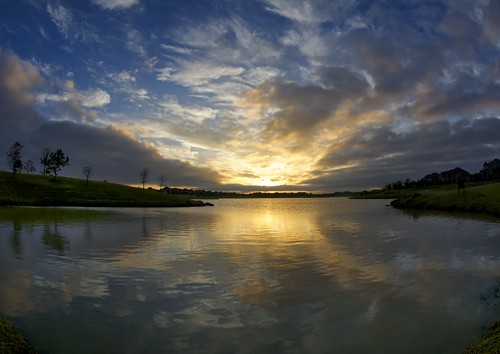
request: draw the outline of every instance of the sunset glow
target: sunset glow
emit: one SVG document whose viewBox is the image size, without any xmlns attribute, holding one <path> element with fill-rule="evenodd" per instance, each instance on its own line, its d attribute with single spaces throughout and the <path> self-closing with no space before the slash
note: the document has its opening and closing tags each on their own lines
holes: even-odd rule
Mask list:
<svg viewBox="0 0 500 354">
<path fill-rule="evenodd" d="M 0 95 L 1 113 L 0 150 L 4 151 L 17 139 L 25 145 L 26 158 L 37 162 L 39 152 L 44 146 L 61 147 L 72 160 L 65 173 L 80 178 L 82 166 L 92 165 L 95 179 L 137 185 L 141 168 L 148 167 L 152 186 L 164 175 L 166 185 L 245 192 L 263 189 L 330 191 L 376 187 L 398 179 L 418 179 L 429 173 L 460 167 L 477 173 L 484 162 L 500 157 L 500 65 L 500 4 L 495 1 L 436 1 L 432 3 L 359 1 L 289 1 L 273 0 L 228 2 L 196 1 L 94 0 L 82 1 L 1 1 L 0 7 Z"/>
</svg>

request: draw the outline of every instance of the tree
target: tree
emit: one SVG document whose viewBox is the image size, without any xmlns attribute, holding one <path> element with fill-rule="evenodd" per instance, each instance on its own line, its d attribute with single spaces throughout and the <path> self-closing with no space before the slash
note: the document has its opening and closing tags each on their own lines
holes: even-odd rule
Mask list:
<svg viewBox="0 0 500 354">
<path fill-rule="evenodd" d="M 57 149 L 55 152 L 51 152 L 49 156 L 49 162 L 48 171 L 50 174 L 51 172 L 54 177 L 55 180 L 57 176 L 59 171 L 64 167 L 68 165 L 69 165 L 69 157 L 66 157 L 61 149 Z"/>
<path fill-rule="evenodd" d="M 164 184 L 165 178 L 164 174 L 163 176 L 162 174 L 160 177 L 160 189 L 162 189 Z"/>
<path fill-rule="evenodd" d="M 84 166 L 82 172 L 83 174 L 86 179 L 86 184 L 88 184 L 89 177 L 92 175 L 93 169 L 91 166 Z"/>
<path fill-rule="evenodd" d="M 16 173 L 20 172 L 23 166 L 22 159 L 21 161 L 22 156 L 22 153 L 23 145 L 16 141 L 17 142 L 13 143 L 7 152 L 7 159 L 9 167 L 12 169 L 13 178 L 14 177 Z"/>
<path fill-rule="evenodd" d="M 30 159 L 23 164 L 23 168 L 26 173 L 32 173 L 36 171 L 36 168 L 35 168 L 33 163 Z"/>
<path fill-rule="evenodd" d="M 145 188 L 145 184 L 148 180 L 149 176 L 149 169 L 145 167 L 141 172 L 140 174 L 141 178 L 142 186 L 143 184 L 143 189 Z"/>
<path fill-rule="evenodd" d="M 40 162 L 42 165 L 42 174 L 44 175 L 48 175 L 49 173 L 50 160 L 50 156 L 52 152 L 50 148 L 46 147 L 45 147 L 42 152 L 40 156 Z"/>
</svg>

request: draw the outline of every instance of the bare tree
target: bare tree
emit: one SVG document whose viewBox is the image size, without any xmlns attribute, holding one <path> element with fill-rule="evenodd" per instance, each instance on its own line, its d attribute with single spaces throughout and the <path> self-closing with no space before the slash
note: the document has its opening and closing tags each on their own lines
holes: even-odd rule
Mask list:
<svg viewBox="0 0 500 354">
<path fill-rule="evenodd" d="M 160 178 L 160 189 L 162 189 L 164 184 L 165 179 L 165 175 L 161 175 Z"/>
<path fill-rule="evenodd" d="M 92 174 L 93 170 L 92 166 L 84 166 L 82 172 L 83 174 L 86 179 L 86 183 L 88 186 L 88 181 L 90 177 Z"/>
<path fill-rule="evenodd" d="M 40 162 L 42 166 L 42 171 L 41 171 L 43 175 L 48 175 L 49 173 L 50 160 L 50 156 L 52 152 L 50 148 L 46 147 L 45 147 L 42 152 L 40 156 Z"/>
<path fill-rule="evenodd" d="M 141 178 L 142 186 L 143 184 L 143 189 L 145 188 L 145 184 L 148 180 L 149 176 L 149 169 L 145 167 L 144 167 L 140 174 Z"/>
<path fill-rule="evenodd" d="M 27 174 L 32 173 L 36 171 L 36 167 L 35 169 L 33 162 L 31 160 L 27 160 L 23 165 L 23 169 Z"/>
<path fill-rule="evenodd" d="M 16 173 L 20 172 L 23 166 L 22 159 L 21 161 L 22 155 L 22 153 L 23 145 L 16 141 L 17 142 L 13 143 L 7 152 L 7 159 L 9 167 L 12 169 L 13 178 L 14 177 Z"/>
</svg>

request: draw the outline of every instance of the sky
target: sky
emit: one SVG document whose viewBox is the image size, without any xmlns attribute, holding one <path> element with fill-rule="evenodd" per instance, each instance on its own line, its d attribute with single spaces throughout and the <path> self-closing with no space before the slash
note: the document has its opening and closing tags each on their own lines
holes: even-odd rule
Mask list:
<svg viewBox="0 0 500 354">
<path fill-rule="evenodd" d="M 243 192 L 269 190 L 324 192 L 378 188 L 396 180 L 414 179 L 460 166 L 472 173 L 478 172 L 484 163 L 500 156 L 500 0 L 321 1 L 271 0 L 0 0 L 0 151 L 6 151 L 16 141 L 23 143 L 24 160 L 31 159 L 38 168 L 42 148 L 62 149 L 71 161 L 60 174 L 83 179 L 82 167 L 92 166 L 92 179 L 133 185 L 141 183 L 140 172 L 149 169 L 149 182 L 179 187 Z M 6 158 L 0 160 L 0 169 L 9 170 Z"/>
</svg>

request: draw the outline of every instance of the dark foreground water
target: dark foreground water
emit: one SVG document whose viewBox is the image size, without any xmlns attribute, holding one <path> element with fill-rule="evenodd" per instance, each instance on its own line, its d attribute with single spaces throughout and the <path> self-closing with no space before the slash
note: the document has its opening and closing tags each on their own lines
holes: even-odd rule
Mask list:
<svg viewBox="0 0 500 354">
<path fill-rule="evenodd" d="M 41 353 L 385 353 L 457 353 L 484 332 L 484 328 L 500 318 L 500 307 L 493 294 L 500 281 L 500 223 L 459 218 L 443 215 L 417 215 L 385 207 L 386 201 L 335 199 L 250 199 L 244 200 L 216 200 L 212 208 L 166 209 L 76 209 L 0 208 L 0 313 L 16 324 Z"/>
</svg>

